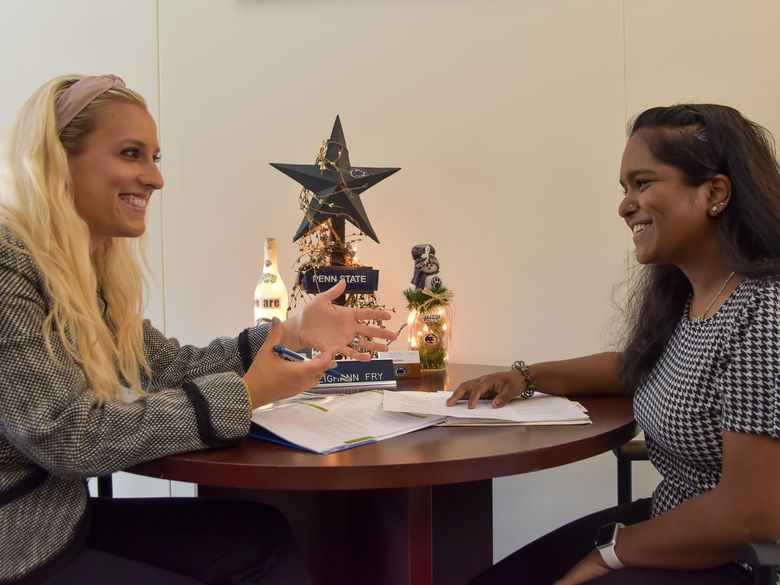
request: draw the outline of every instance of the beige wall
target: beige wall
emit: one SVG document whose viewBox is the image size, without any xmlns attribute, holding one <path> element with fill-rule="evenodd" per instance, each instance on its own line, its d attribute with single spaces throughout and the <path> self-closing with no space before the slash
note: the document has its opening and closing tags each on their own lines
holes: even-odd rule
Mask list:
<svg viewBox="0 0 780 585">
<path fill-rule="evenodd" d="M 401 171 L 368 191 L 362 199 L 382 245 L 363 239 L 360 260 L 380 270 L 380 300 L 398 312 L 389 325 L 396 328 L 406 319 L 401 294 L 412 276 L 409 248 L 424 241 L 436 245 L 445 281 L 456 294 L 454 361 L 505 365 L 516 359 L 550 359 L 610 348 L 616 328 L 611 286 L 622 279 L 631 250 L 627 231 L 615 213 L 621 196 L 617 175 L 627 118 L 648 106 L 689 100 L 729 102 L 780 135 L 779 5 L 773 0 L 735 2 L 704 0 L 468 0 L 135 0 L 0 0 L 0 134 L 4 134 L 25 96 L 46 79 L 63 72 L 116 73 L 147 97 L 160 129 L 166 187 L 150 214 L 149 249 L 155 281 L 147 313 L 159 326 L 186 342 L 202 343 L 218 335 L 232 335 L 251 322 L 251 295 L 258 275 L 264 237 L 277 236 L 283 279 L 291 285 L 297 249 L 291 239 L 301 220 L 297 184 L 269 166 L 270 162 L 309 163 L 340 114 L 353 164 L 402 167 Z M 496 558 L 563 521 L 614 502 L 614 459 L 608 454 L 565 468 L 495 481 Z M 644 493 L 656 478 L 645 470 Z"/>
<path fill-rule="evenodd" d="M 400 172 L 366 192 L 362 199 L 382 245 L 365 238 L 359 249 L 361 261 L 380 269 L 380 301 L 399 311 L 390 326 L 397 328 L 406 318 L 402 294 L 412 276 L 411 246 L 425 241 L 435 244 L 446 283 L 457 294 L 453 360 L 505 364 L 520 356 L 528 360 L 599 349 L 612 281 L 619 277 L 625 254 L 625 231 L 614 215 L 619 193 L 615 177 L 623 139 L 623 64 L 620 2 L 561 2 L 554 11 L 541 2 L 492 2 L 486 12 L 484 4 L 464 1 L 219 2 L 189 1 L 160 3 L 161 100 L 164 168 L 168 182 L 163 198 L 167 324 L 171 331 L 204 341 L 216 332 L 230 333 L 247 324 L 265 236 L 277 236 L 283 279 L 291 285 L 297 250 L 291 239 L 301 220 L 297 184 L 269 166 L 269 162 L 310 163 L 338 113 L 341 117 L 353 165 L 402 167 Z"/>
</svg>

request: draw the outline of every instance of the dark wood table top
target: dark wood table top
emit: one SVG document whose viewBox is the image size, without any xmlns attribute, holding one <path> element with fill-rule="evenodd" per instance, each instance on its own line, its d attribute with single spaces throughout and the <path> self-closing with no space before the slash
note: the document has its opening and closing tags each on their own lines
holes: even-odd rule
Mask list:
<svg viewBox="0 0 780 585">
<path fill-rule="evenodd" d="M 257 489 L 292 490 L 370 489 L 424 486 L 474 481 L 544 469 L 584 459 L 609 450 L 633 438 L 639 431 L 633 417 L 631 398 L 627 396 L 605 397 L 581 397 L 577 400 L 588 410 L 593 424 L 584 425 L 478 427 L 433 427 L 330 455 L 321 455 L 257 439 L 249 438 L 231 447 L 169 456 L 133 467 L 127 471 L 148 476 L 215 486 Z M 399 389 L 430 391 L 455 388 L 462 381 L 504 368 L 498 366 L 450 364 L 446 372 L 424 373 L 420 379 L 399 381 Z"/>
</svg>

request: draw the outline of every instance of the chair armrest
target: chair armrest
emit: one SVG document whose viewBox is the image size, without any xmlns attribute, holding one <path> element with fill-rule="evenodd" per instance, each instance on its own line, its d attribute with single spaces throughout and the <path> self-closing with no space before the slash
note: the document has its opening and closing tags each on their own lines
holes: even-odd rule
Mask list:
<svg viewBox="0 0 780 585">
<path fill-rule="evenodd" d="M 648 455 L 646 442 L 641 439 L 629 441 L 612 450 L 619 460 L 631 461 L 642 460 L 648 460 Z"/>
<path fill-rule="evenodd" d="M 780 566 L 780 544 L 771 541 L 769 542 L 755 542 L 744 545 L 740 552 L 738 559 L 739 561 L 747 563 L 752 566 L 762 566 L 773 567 Z"/>
</svg>

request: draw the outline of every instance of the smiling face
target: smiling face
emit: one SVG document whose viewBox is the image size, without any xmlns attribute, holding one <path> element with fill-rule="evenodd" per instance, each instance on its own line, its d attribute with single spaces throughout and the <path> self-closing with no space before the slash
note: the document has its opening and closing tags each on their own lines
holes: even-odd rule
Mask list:
<svg viewBox="0 0 780 585">
<path fill-rule="evenodd" d="M 89 226 L 91 241 L 91 250 L 95 250 L 102 242 L 111 237 L 138 237 L 145 232 L 146 207 L 153 191 L 162 188 L 163 180 L 157 165 L 159 158 L 159 146 L 154 122 L 147 110 L 137 104 L 110 102 L 102 105 L 97 115 L 96 129 L 87 136 L 80 151 L 68 154 L 69 168 L 73 184 L 76 210 Z"/>
<path fill-rule="evenodd" d="M 625 196 L 618 210 L 633 233 L 637 261 L 641 263 L 672 264 L 685 269 L 700 262 L 715 247 L 719 247 L 714 224 L 708 213 L 710 205 L 709 196 L 711 186 L 709 181 L 698 187 L 689 186 L 678 168 L 661 163 L 654 157 L 646 141 L 647 133 L 655 130 L 640 129 L 630 138 L 624 151 L 620 172 L 620 182 L 624 189 Z"/>
</svg>

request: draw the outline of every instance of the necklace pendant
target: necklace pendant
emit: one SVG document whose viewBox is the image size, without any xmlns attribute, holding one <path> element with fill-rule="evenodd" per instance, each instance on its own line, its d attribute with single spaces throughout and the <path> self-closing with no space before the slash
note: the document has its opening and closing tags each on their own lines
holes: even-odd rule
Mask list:
<svg viewBox="0 0 780 585">
<path fill-rule="evenodd" d="M 688 314 L 688 318 L 689 322 L 699 322 L 704 320 L 704 315 L 707 313 L 696 315 L 695 315 L 689 307 Z"/>
<path fill-rule="evenodd" d="M 723 284 L 703 313 L 698 316 L 694 315 L 690 307 L 688 312 L 690 321 L 695 322 L 703 321 L 706 315 L 713 306 L 724 290 L 727 285 L 735 274 L 733 270 L 728 276 Z M 690 302 L 692 305 L 692 298 Z"/>
</svg>

